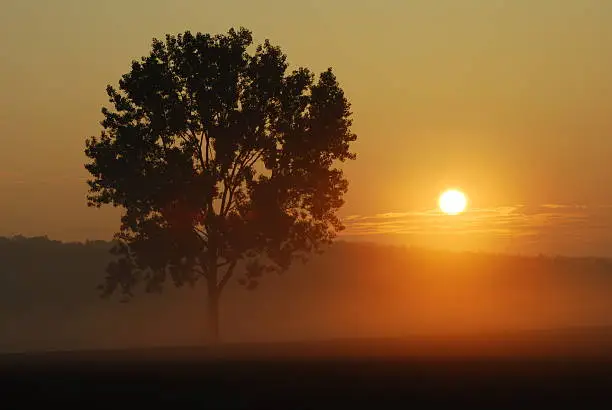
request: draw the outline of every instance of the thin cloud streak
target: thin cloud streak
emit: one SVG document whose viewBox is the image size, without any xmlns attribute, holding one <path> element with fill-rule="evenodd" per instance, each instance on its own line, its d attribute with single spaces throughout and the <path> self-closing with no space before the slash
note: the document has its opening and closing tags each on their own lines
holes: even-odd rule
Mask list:
<svg viewBox="0 0 612 410">
<path fill-rule="evenodd" d="M 545 204 L 538 206 L 518 205 L 484 209 L 472 209 L 462 214 L 451 216 L 444 214 L 438 210 L 432 210 L 409 212 L 394 212 L 382 213 L 369 216 L 352 215 L 344 219 L 346 229 L 342 234 L 347 236 L 362 235 L 401 234 L 405 233 L 430 235 L 454 233 L 501 235 L 536 235 L 545 232 L 578 232 L 587 229 L 602 229 L 609 228 L 612 232 L 612 213 L 609 206 L 588 207 L 583 205 Z"/>
</svg>

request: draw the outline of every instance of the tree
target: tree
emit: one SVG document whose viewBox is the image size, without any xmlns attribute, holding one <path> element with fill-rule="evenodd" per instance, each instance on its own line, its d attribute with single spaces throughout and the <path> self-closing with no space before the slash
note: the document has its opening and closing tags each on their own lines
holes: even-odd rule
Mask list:
<svg viewBox="0 0 612 410">
<path fill-rule="evenodd" d="M 289 73 L 286 56 L 267 40 L 253 49 L 252 33 L 245 28 L 218 35 L 186 33 L 166 36 L 165 41 L 153 39 L 150 55 L 132 63 L 130 72 L 121 77 L 118 90 L 109 85 L 107 91 L 112 108 L 102 108 L 103 119 L 101 136 L 87 138 L 85 153 L 90 160 L 85 166 L 92 177 L 89 181 L 88 205 L 96 207 L 108 204 L 124 210 L 113 251 L 117 258 L 109 267 L 101 290 L 104 297 L 120 291 L 129 298 L 139 283 L 145 282 L 147 291 L 159 291 L 166 278 L 171 278 L 176 286 L 193 285 L 201 278 L 207 284 L 209 324 L 214 340 L 219 336 L 219 297 L 239 265 L 245 273 L 239 280 L 247 289 L 254 289 L 264 272 L 285 271 L 295 259 L 303 260 L 329 243 L 343 227 L 335 212 L 342 206 L 348 182 L 336 166 L 338 162 L 356 158 L 348 147 L 357 137 L 351 131 L 350 105 L 330 68 L 316 78 L 307 68 L 298 68 Z"/>
</svg>

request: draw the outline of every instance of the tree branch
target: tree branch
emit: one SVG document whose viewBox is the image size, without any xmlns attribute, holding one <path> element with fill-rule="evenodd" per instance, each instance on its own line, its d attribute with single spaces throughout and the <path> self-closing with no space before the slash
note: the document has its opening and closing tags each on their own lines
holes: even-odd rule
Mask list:
<svg viewBox="0 0 612 410">
<path fill-rule="evenodd" d="M 239 186 L 239 184 L 235 184 L 231 189 L 229 193 L 229 197 L 226 209 L 225 210 L 225 214 L 223 215 L 228 215 L 231 209 L 235 207 L 235 203 L 234 205 L 233 201 L 236 190 Z"/>
<path fill-rule="evenodd" d="M 200 237 L 203 243 L 206 244 L 207 244 L 208 239 L 208 235 L 206 231 L 203 229 L 197 226 L 194 226 L 193 228 Z"/>
<path fill-rule="evenodd" d="M 237 260 L 233 260 L 224 275 L 221 281 L 219 282 L 218 287 L 218 293 L 220 293 L 231 278 L 233 275 L 235 267 L 237 263 Z"/>
<path fill-rule="evenodd" d="M 225 216 L 226 214 L 226 207 L 229 208 L 231 201 L 231 192 L 234 186 L 234 179 L 236 175 L 236 170 L 238 169 L 238 165 L 242 163 L 241 158 L 244 152 L 249 152 L 247 151 L 241 151 L 233 162 L 232 169 L 228 178 L 224 178 L 224 189 L 222 197 L 221 205 L 220 210 L 220 215 Z M 229 201 L 226 203 L 228 192 L 229 190 L 230 194 Z"/>
<path fill-rule="evenodd" d="M 203 170 L 206 171 L 208 170 L 208 157 L 205 161 L 202 149 L 204 140 L 206 135 L 207 135 L 203 129 L 201 135 L 199 138 L 195 135 L 195 131 L 194 134 L 195 142 L 199 145 L 197 146 L 198 150 L 198 154 L 201 165 Z"/>
<path fill-rule="evenodd" d="M 200 141 L 200 148 L 202 145 L 202 141 L 205 137 L 206 143 L 206 155 L 205 153 L 206 161 L 206 166 L 207 170 L 208 168 L 210 157 L 209 151 L 210 139 L 209 135 L 203 131 L 203 137 Z"/>
<path fill-rule="evenodd" d="M 227 261 L 217 264 L 217 268 L 223 267 L 228 265 L 232 263 L 233 262 L 229 260 L 225 260 Z"/>
<path fill-rule="evenodd" d="M 241 167 L 238 172 L 242 172 L 246 168 L 248 168 L 252 166 L 260 159 L 263 154 L 264 150 L 257 151 L 251 158 L 246 159 L 242 162 Z M 240 187 L 239 183 L 233 185 L 229 193 L 229 197 L 225 211 L 225 215 L 227 215 L 231 209 L 235 207 L 233 201 L 236 190 Z"/>
<path fill-rule="evenodd" d="M 201 276 L 206 277 L 206 273 L 204 268 L 203 268 L 201 264 L 198 264 L 193 267 L 193 268 L 196 273 L 199 273 Z"/>
<path fill-rule="evenodd" d="M 191 141 L 190 142 L 188 138 L 187 138 L 183 132 L 181 132 L 177 134 L 185 143 L 189 144 Z"/>
<path fill-rule="evenodd" d="M 228 191 L 229 184 L 228 181 L 232 179 L 232 175 L 228 178 L 224 178 L 224 182 L 223 180 L 224 186 L 223 193 L 221 202 L 219 214 L 223 216 L 225 215 L 225 210 L 226 202 Z"/>
</svg>

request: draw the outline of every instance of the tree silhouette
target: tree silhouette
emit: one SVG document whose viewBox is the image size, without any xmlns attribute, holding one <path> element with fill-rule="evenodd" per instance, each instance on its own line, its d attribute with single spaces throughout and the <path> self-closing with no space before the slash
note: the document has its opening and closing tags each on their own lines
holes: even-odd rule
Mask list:
<svg viewBox="0 0 612 410">
<path fill-rule="evenodd" d="M 348 182 L 336 166 L 338 162 L 356 158 L 348 146 L 357 136 L 351 132 L 350 105 L 330 68 L 316 79 L 307 68 L 299 68 L 289 73 L 285 55 L 268 41 L 252 49 L 252 33 L 245 28 L 218 35 L 186 33 L 153 40 L 150 55 L 132 63 L 130 72 L 121 77 L 118 90 L 108 85 L 107 90 L 113 109 L 103 108 L 102 135 L 87 139 L 85 153 L 91 161 L 84 166 L 94 178 L 89 180 L 88 205 L 98 207 L 109 203 L 124 210 L 113 251 L 119 258 L 108 266 L 102 294 L 110 297 L 117 289 L 130 298 L 135 286 L 143 280 L 147 291 L 160 291 L 165 278 L 170 277 L 176 286 L 193 285 L 200 277 L 206 281 L 210 332 L 216 341 L 219 332 L 218 311 L 220 294 L 240 264 L 245 273 L 239 282 L 249 289 L 255 288 L 264 272 L 285 271 L 295 259 L 305 260 L 310 253 L 329 243 L 343 227 L 335 212 L 342 206 Z"/>
</svg>

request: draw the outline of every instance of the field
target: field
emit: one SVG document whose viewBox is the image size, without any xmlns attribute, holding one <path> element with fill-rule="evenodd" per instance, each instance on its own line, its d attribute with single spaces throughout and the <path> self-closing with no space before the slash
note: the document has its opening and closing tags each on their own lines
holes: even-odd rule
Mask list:
<svg viewBox="0 0 612 410">
<path fill-rule="evenodd" d="M 243 344 L 223 345 L 213 349 L 193 347 L 121 350 L 56 352 L 4 355 L 0 360 L 5 380 L 2 384 L 3 397 L 11 396 L 22 402 L 41 399 L 117 405 L 133 400 L 136 406 L 151 403 L 201 403 L 213 408 L 340 408 L 361 404 L 395 407 L 396 401 L 404 405 L 449 403 L 455 405 L 473 403 L 492 405 L 534 406 L 541 401 L 548 406 L 557 403 L 583 406 L 585 402 L 605 398 L 612 385 L 612 327 L 557 330 L 463 337 L 456 336 L 402 339 L 340 340 L 305 343 Z"/>
<path fill-rule="evenodd" d="M 210 408 L 343 409 L 349 407 L 431 408 L 430 403 L 448 403 L 447 409 L 478 401 L 490 409 L 511 404 L 519 408 L 549 408 L 557 403 L 577 408 L 594 408 L 584 402 L 608 398 L 612 383 L 612 260 L 597 258 L 529 257 L 506 255 L 441 252 L 340 242 L 323 255 L 281 276 L 267 276 L 259 289 L 251 293 L 235 285 L 229 286 L 223 302 L 222 335 L 225 343 L 213 349 L 203 347 L 205 288 L 173 290 L 170 286 L 160 295 L 141 293 L 128 304 L 99 299 L 95 291 L 109 258 L 107 243 L 65 244 L 42 238 L 0 240 L 0 256 L 4 263 L 0 273 L 0 369 L 3 379 L 0 387 L 3 401 L 24 407 L 27 402 L 82 402 L 84 407 L 160 404 L 199 403 Z"/>
</svg>

